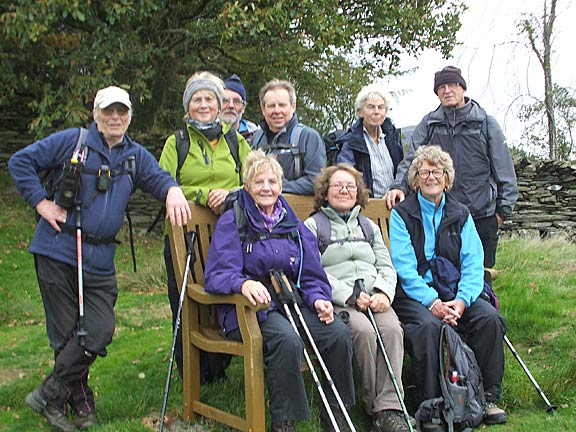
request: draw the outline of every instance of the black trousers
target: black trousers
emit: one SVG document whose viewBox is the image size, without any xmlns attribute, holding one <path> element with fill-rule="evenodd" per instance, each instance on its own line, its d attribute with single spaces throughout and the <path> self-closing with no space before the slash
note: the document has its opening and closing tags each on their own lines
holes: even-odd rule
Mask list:
<svg viewBox="0 0 576 432">
<path fill-rule="evenodd" d="M 225 371 L 231 360 L 231 356 L 227 354 L 210 353 L 200 350 L 200 378 L 201 384 L 210 383 L 217 380 L 227 379 Z M 164 258 L 167 275 L 167 291 L 172 314 L 172 332 L 175 328 L 178 312 L 180 298 L 180 294 L 175 275 L 170 248 L 169 237 L 165 235 L 164 248 Z M 179 326 L 177 333 L 174 354 L 179 375 L 183 378 L 183 346 L 181 326 Z M 215 321 L 218 318 L 214 317 Z"/>
<path fill-rule="evenodd" d="M 412 379 L 416 388 L 414 402 L 417 407 L 424 400 L 442 396 L 439 381 L 439 366 L 438 349 L 440 333 L 442 322 L 431 313 L 426 306 L 407 297 L 400 288 L 393 304 L 393 306 L 404 328 L 405 342 L 405 349 L 411 357 L 412 369 Z M 455 329 L 474 352 L 482 373 L 486 397 L 489 402 L 497 402 L 500 397 L 501 386 L 504 370 L 504 353 L 503 340 L 506 330 L 506 324 L 504 319 L 490 303 L 482 299 L 477 299 L 464 313 Z"/>
<path fill-rule="evenodd" d="M 266 383 L 270 402 L 270 414 L 273 421 L 298 420 L 309 418 L 310 414 L 307 397 L 301 372 L 304 344 L 303 340 L 293 329 L 288 319 L 275 310 L 269 312 L 265 321 L 259 323 L 262 332 Z M 333 323 L 326 325 L 319 320 L 316 313 L 302 305 L 301 311 L 343 402 L 348 406 L 354 405 L 355 399 L 352 364 L 353 347 L 349 328 L 337 316 Z M 330 405 L 337 406 L 337 401 L 329 385 L 323 379 L 322 386 Z M 235 340 L 241 340 L 239 329 L 228 333 L 227 336 Z M 293 309 L 292 314 L 302 336 L 306 336 Z M 318 376 L 324 376 L 321 372 L 317 371 Z"/>
<path fill-rule="evenodd" d="M 111 343 L 115 328 L 115 319 L 114 308 L 118 293 L 115 275 L 104 276 L 84 272 L 83 277 L 84 305 L 85 329 L 87 333 L 84 347 L 80 346 L 77 334 L 79 313 L 77 267 L 41 255 L 34 255 L 38 282 L 42 297 L 45 311 L 47 333 L 51 346 L 54 351 L 55 362 L 53 370 L 44 381 L 41 388 L 44 397 L 53 405 L 61 408 L 63 413 L 67 414 L 68 403 L 76 414 L 91 412 L 94 408 L 94 395 L 88 384 L 89 368 L 98 355 L 103 356 L 107 354 L 106 347 Z"/>
<path fill-rule="evenodd" d="M 498 232 L 498 222 L 495 214 L 489 217 L 474 219 L 475 226 L 482 243 L 484 252 L 484 268 L 493 268 L 495 264 L 497 246 L 499 237 Z"/>
</svg>

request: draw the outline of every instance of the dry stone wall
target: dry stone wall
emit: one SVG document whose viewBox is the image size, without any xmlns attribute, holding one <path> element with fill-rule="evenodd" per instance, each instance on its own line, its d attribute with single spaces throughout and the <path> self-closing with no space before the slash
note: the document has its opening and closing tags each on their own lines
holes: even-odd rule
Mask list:
<svg viewBox="0 0 576 432">
<path fill-rule="evenodd" d="M 503 233 L 544 237 L 560 235 L 576 240 L 576 163 L 545 161 L 530 162 L 526 158 L 515 161 L 516 172 L 519 191 L 519 198 L 513 213 L 504 223 L 502 229 Z"/>
<path fill-rule="evenodd" d="M 534 236 L 543 237 L 561 235 L 576 241 L 576 162 L 571 163 L 548 161 L 530 161 L 526 159 L 520 159 L 515 161 L 519 192 L 519 198 L 513 213 L 502 225 L 502 235 L 517 234 L 523 236 Z M 130 200 L 131 215 L 135 226 L 142 230 L 148 227 L 158 212 L 162 204 L 138 190 Z M 0 132 L 0 169 L 6 169 L 6 163 L 11 154 L 20 148 L 33 141 L 31 135 L 6 130 Z M 158 159 L 165 137 L 155 135 L 139 136 L 142 142 Z M 159 223 L 155 231 L 161 232 L 163 223 Z"/>
</svg>

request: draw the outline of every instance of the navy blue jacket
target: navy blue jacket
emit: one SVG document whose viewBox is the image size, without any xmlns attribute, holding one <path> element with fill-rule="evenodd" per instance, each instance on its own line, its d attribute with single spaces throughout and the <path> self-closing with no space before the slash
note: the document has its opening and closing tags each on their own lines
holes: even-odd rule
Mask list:
<svg viewBox="0 0 576 432">
<path fill-rule="evenodd" d="M 82 211 L 82 228 L 84 233 L 103 238 L 115 237 L 123 224 L 125 211 L 130 196 L 137 187 L 159 199 L 165 201 L 169 187 L 178 186 L 169 173 L 161 169 L 153 155 L 142 146 L 125 135 L 123 141 L 110 149 L 104 138 L 98 131 L 96 123 L 92 123 L 87 138 L 88 155 L 83 167 L 89 172 L 97 172 L 101 165 L 108 165 L 111 170 L 123 171 L 124 161 L 133 156 L 135 167 L 133 180 L 128 173 L 112 177 L 109 190 L 105 192 L 97 192 L 97 175 L 83 173 L 81 199 L 84 204 Z M 42 187 L 38 172 L 54 169 L 61 172 L 64 161 L 70 159 L 78 141 L 79 129 L 75 128 L 58 132 L 36 142 L 16 152 L 9 160 L 9 168 L 17 189 L 24 200 L 33 208 L 47 197 L 47 191 Z M 45 219 L 41 218 L 37 226 L 30 250 L 33 254 L 40 254 L 71 265 L 77 265 L 76 236 L 63 232 L 57 233 Z M 83 270 L 94 274 L 111 275 L 115 273 L 114 259 L 116 245 L 112 243 L 106 244 L 91 244 L 83 242 Z M 76 211 L 68 210 L 66 223 L 74 227 L 76 223 Z"/>
<path fill-rule="evenodd" d="M 352 165 L 363 174 L 363 178 L 366 185 L 370 190 L 371 197 L 372 196 L 373 182 L 373 175 L 370 160 L 370 155 L 364 139 L 363 130 L 363 119 L 359 118 L 351 127 L 349 130 L 337 139 L 337 144 L 341 146 L 341 150 L 338 156 L 338 162 L 344 162 Z M 393 176 L 396 176 L 397 168 L 398 164 L 402 161 L 404 156 L 402 144 L 400 138 L 400 130 L 396 129 L 390 118 L 386 117 L 381 127 L 382 130 L 385 135 L 385 143 L 393 163 Z"/>
</svg>

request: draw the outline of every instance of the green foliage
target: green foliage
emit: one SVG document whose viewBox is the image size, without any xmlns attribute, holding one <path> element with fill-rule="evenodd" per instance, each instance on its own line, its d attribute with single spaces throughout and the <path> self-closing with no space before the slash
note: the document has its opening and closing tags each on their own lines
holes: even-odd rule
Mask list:
<svg viewBox="0 0 576 432">
<path fill-rule="evenodd" d="M 572 88 L 568 88 L 553 84 L 552 98 L 555 122 L 555 143 L 557 159 L 562 160 L 572 160 L 576 154 L 576 90 Z M 545 102 L 540 100 L 536 100 L 531 103 L 523 104 L 519 113 L 520 120 L 524 122 L 526 126 L 522 134 L 522 138 L 526 144 L 534 145 L 541 150 L 541 154 L 548 155 L 550 147 L 547 125 L 546 108 Z"/>
<path fill-rule="evenodd" d="M 180 100 L 186 78 L 196 70 L 211 70 L 224 76 L 234 72 L 241 76 L 248 90 L 249 106 L 247 117 L 260 119 L 256 93 L 266 80 L 276 77 L 293 80 L 307 108 L 301 115 L 314 126 L 322 128 L 350 119 L 342 113 L 342 102 L 362 85 L 380 75 L 399 71 L 399 56 L 404 53 L 417 54 L 426 48 L 437 49 L 447 56 L 453 46 L 460 23 L 458 18 L 464 9 L 462 0 L 386 1 L 284 0 L 253 2 L 248 1 L 118 0 L 17 0 L 0 7 L 0 67 L 0 92 L 3 96 L 0 105 L 24 106 L 34 114 L 28 126 L 39 136 L 58 128 L 89 122 L 92 99 L 97 89 L 114 83 L 130 91 L 134 106 L 134 129 L 141 131 L 170 131 L 179 125 L 182 112 Z"/>
</svg>

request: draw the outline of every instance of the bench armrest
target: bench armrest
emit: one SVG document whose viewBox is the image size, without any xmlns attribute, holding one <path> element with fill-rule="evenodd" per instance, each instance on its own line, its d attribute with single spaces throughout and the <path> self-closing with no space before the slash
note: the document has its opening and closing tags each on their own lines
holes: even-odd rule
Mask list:
<svg viewBox="0 0 576 432">
<path fill-rule="evenodd" d="M 240 294 L 215 294 L 206 292 L 203 286 L 193 283 L 189 283 L 188 288 L 187 295 L 198 303 L 206 305 L 231 304 L 247 307 L 255 311 L 259 311 L 268 309 L 270 305 L 269 303 L 263 304 L 252 305 L 244 295 Z"/>
</svg>

